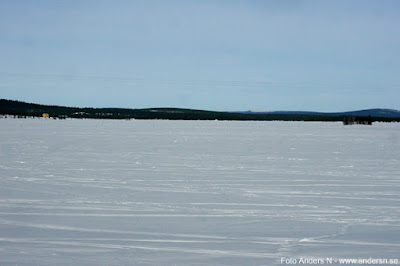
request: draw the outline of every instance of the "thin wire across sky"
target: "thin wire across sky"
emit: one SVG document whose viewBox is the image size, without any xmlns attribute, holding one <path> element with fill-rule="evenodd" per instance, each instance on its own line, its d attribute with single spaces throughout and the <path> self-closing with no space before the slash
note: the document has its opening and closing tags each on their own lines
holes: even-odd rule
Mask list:
<svg viewBox="0 0 400 266">
<path fill-rule="evenodd" d="M 67 74 L 63 75 L 51 74 L 39 74 L 17 73 L 4 73 L 0 73 L 0 82 L 7 80 L 17 80 L 15 79 L 32 80 L 65 81 L 98 81 L 113 82 L 116 84 L 121 83 L 135 85 L 155 85 L 159 86 L 166 85 L 191 86 L 236 87 L 261 88 L 269 88 L 273 87 L 280 88 L 317 88 L 322 89 L 327 88 L 350 89 L 353 87 L 375 88 L 386 89 L 400 89 L 400 82 L 392 81 L 324 81 L 264 81 L 242 80 L 233 80 L 181 79 L 169 79 L 147 78 L 108 76 L 82 75 L 73 75 Z"/>
</svg>

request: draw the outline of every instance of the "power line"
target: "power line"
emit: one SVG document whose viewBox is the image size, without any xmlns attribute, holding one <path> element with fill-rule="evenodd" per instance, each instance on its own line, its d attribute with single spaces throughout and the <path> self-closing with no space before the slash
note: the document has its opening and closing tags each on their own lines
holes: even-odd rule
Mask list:
<svg viewBox="0 0 400 266">
<path fill-rule="evenodd" d="M 314 88 L 324 88 L 351 87 L 359 86 L 368 87 L 400 88 L 400 82 L 390 81 L 327 81 L 253 81 L 249 80 L 245 81 L 241 80 L 213 80 L 177 79 L 132 78 L 126 77 L 105 76 L 83 75 L 72 75 L 42 74 L 10 73 L 0 72 L 0 78 L 13 79 L 17 78 L 20 79 L 47 80 L 91 81 L 90 80 L 96 81 L 117 82 L 132 84 L 155 85 L 172 85 L 195 86 L 221 86 L 225 87 L 229 86 L 234 87 L 257 87 L 261 88 L 272 87 L 296 87 L 303 88 L 307 87 Z"/>
</svg>

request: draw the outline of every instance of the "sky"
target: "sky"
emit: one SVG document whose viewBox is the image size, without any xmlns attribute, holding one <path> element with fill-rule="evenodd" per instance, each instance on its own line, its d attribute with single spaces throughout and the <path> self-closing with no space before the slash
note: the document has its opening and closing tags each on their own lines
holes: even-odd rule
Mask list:
<svg viewBox="0 0 400 266">
<path fill-rule="evenodd" d="M 1 0 L 0 5 L 0 98 L 46 104 L 85 107 L 113 107 L 134 108 L 171 107 L 231 111 L 258 110 L 293 110 L 333 112 L 377 108 L 400 109 L 400 1 L 381 0 L 307 1 L 300 0 L 254 1 L 225 0 L 137 1 L 105 1 Z"/>
</svg>

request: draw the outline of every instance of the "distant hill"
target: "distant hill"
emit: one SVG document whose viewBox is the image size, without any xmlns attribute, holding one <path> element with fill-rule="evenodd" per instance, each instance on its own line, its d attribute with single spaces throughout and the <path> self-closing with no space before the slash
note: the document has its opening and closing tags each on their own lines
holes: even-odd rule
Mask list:
<svg viewBox="0 0 400 266">
<path fill-rule="evenodd" d="M 333 116 L 366 116 L 377 117 L 396 118 L 400 118 L 400 112 L 399 110 L 389 109 L 381 109 L 375 108 L 377 109 L 370 109 L 354 111 L 342 112 L 334 112 L 330 113 L 324 112 L 297 111 L 247 111 L 241 112 L 239 113 L 254 114 L 300 114 L 304 115 Z"/>
<path fill-rule="evenodd" d="M 297 112 L 288 111 L 266 112 L 255 112 L 251 111 L 243 112 L 222 112 L 201 110 L 174 108 L 154 108 L 138 109 L 116 108 L 85 108 L 45 105 L 2 99 L 0 99 L 0 115 L 10 115 L 18 117 L 41 117 L 45 114 L 52 118 L 83 118 L 106 119 L 157 119 L 180 120 L 237 120 L 270 121 L 274 120 L 289 121 L 344 121 L 345 118 L 350 116 L 359 117 L 371 117 L 367 118 L 372 121 L 386 121 L 384 122 L 400 121 L 400 112 L 395 110 L 381 109 L 375 109 L 337 113 Z"/>
</svg>

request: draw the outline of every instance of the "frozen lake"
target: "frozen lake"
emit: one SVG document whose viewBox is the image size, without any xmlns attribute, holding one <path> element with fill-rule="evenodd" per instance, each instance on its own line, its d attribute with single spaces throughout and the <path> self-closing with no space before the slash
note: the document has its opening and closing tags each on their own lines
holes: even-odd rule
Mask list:
<svg viewBox="0 0 400 266">
<path fill-rule="evenodd" d="M 0 119 L 0 264 L 20 264 L 61 265 L 65 264 L 150 265 L 281 265 L 281 258 L 400 258 L 400 124 L 376 123 L 372 126 L 344 126 L 340 123 L 204 121 L 138 121 L 21 119 Z"/>
</svg>

